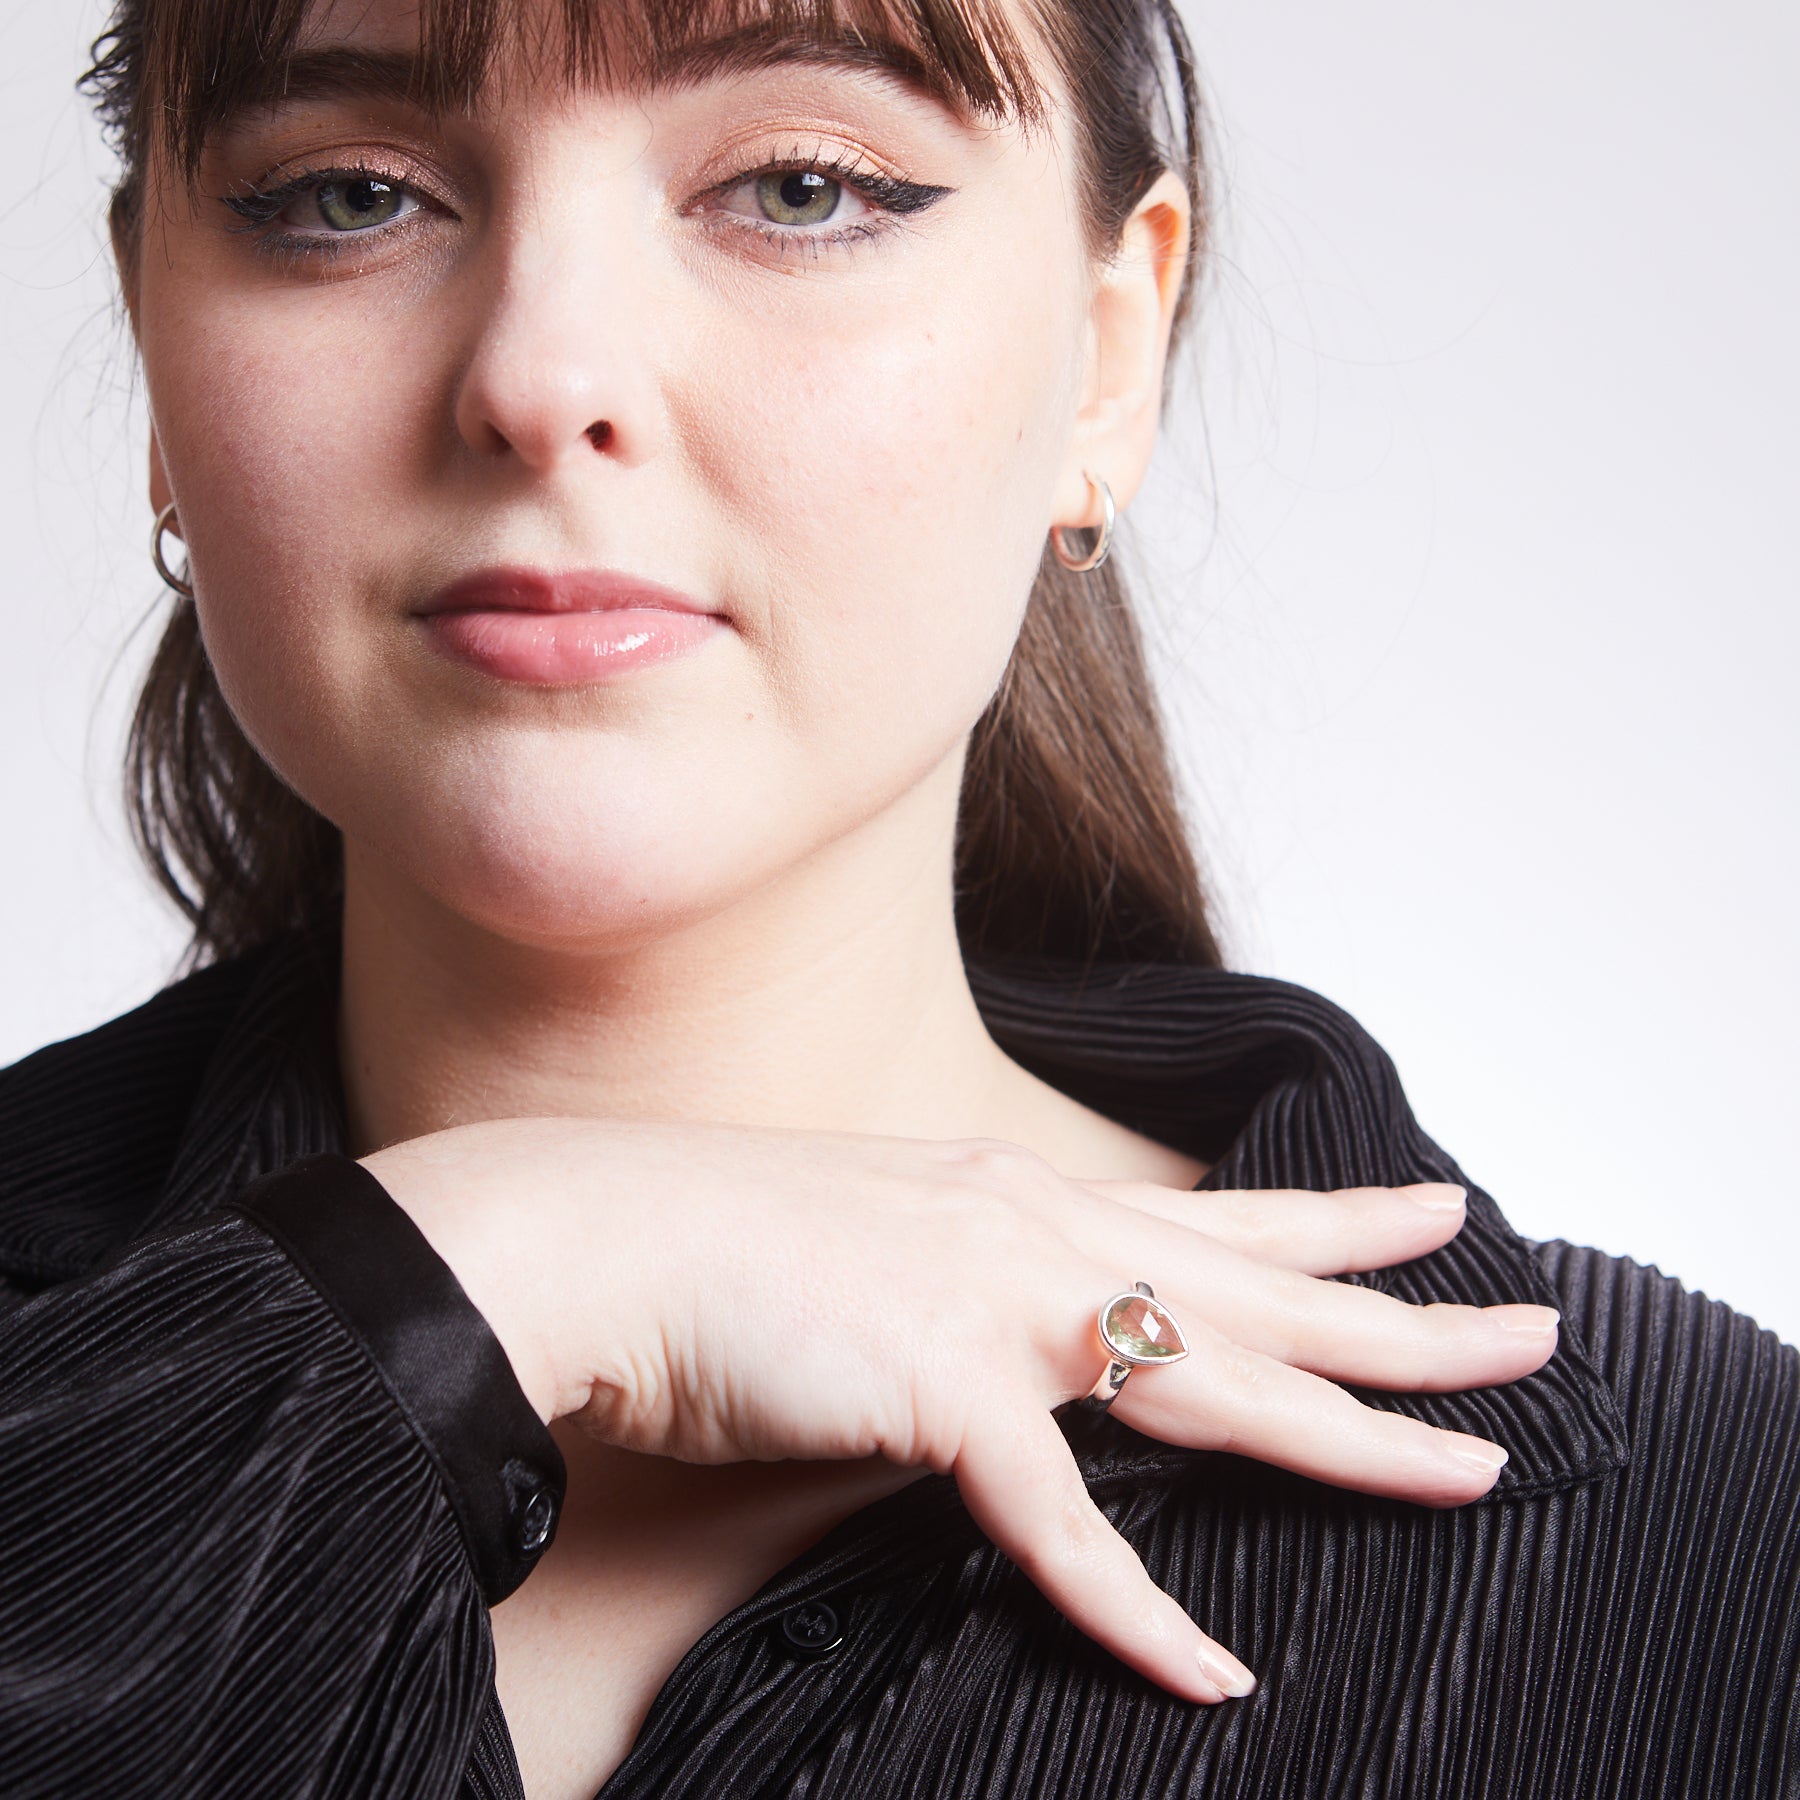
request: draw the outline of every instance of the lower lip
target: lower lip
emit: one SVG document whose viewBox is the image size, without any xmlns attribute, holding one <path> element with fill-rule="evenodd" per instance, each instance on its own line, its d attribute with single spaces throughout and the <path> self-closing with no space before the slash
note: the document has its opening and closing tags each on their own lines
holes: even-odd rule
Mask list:
<svg viewBox="0 0 1800 1800">
<path fill-rule="evenodd" d="M 462 611 L 430 615 L 423 621 L 436 646 L 454 659 L 499 679 L 542 686 L 569 686 L 599 683 L 678 658 L 695 650 L 724 627 L 717 615 L 657 609 L 621 609 L 597 612 L 552 613 L 516 610 Z"/>
</svg>

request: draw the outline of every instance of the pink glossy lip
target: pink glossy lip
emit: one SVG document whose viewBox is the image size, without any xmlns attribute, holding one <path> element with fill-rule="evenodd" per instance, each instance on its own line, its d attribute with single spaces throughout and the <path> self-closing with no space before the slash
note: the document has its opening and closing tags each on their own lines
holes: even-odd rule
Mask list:
<svg viewBox="0 0 1800 1800">
<path fill-rule="evenodd" d="M 519 567 L 480 571 L 448 585 L 416 612 L 435 647 L 452 658 L 499 679 L 545 686 L 580 685 L 605 681 L 682 656 L 699 647 L 724 626 L 724 619 L 670 588 L 612 571 L 549 573 Z"/>
</svg>

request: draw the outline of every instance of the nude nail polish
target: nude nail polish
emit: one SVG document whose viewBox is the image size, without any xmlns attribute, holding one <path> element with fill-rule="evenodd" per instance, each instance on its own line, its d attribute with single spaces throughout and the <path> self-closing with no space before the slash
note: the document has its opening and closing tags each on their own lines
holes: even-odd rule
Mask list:
<svg viewBox="0 0 1800 1800">
<path fill-rule="evenodd" d="M 1484 1475 L 1494 1476 L 1509 1462 L 1509 1454 L 1503 1447 L 1470 1441 L 1456 1446 L 1451 1453 L 1458 1461 Z"/>
<path fill-rule="evenodd" d="M 1524 1336 L 1543 1337 L 1556 1330 L 1560 1323 L 1560 1314 L 1555 1309 L 1531 1304 L 1493 1305 L 1484 1309 L 1491 1322 L 1508 1332 Z"/>
<path fill-rule="evenodd" d="M 1244 1698 L 1255 1690 L 1256 1680 L 1249 1670 L 1225 1651 L 1206 1645 L 1198 1651 L 1198 1661 L 1203 1673 L 1221 1692 L 1221 1697 Z"/>
<path fill-rule="evenodd" d="M 1414 1204 L 1431 1211 L 1447 1212 L 1460 1209 L 1466 1204 L 1466 1190 L 1453 1184 L 1414 1184 L 1404 1190 L 1407 1196 Z"/>
</svg>

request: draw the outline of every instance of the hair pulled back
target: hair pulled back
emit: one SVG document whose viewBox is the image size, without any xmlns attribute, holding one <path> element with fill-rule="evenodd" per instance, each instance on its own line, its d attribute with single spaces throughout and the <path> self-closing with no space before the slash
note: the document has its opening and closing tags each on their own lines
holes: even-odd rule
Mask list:
<svg viewBox="0 0 1800 1800">
<path fill-rule="evenodd" d="M 961 796 L 955 860 L 957 927 L 966 952 L 1045 954 L 1089 961 L 1145 959 L 1216 966 L 1220 960 L 1136 624 L 1116 559 L 1087 576 L 1067 572 L 1046 547 L 1015 650 L 996 693 L 972 733 Z M 342 902 L 342 845 L 338 830 L 282 783 L 238 728 L 213 673 L 191 604 L 173 609 L 138 698 L 127 750 L 127 797 L 134 838 L 159 883 L 192 924 L 194 963 L 245 953 L 288 929 L 329 922 Z M 1028 58 L 1001 0 L 562 0 L 563 36 L 574 75 L 601 82 L 654 74 L 658 62 L 696 39 L 768 31 L 871 36 L 904 52 L 923 84 L 983 115 L 1037 120 L 1044 104 Z M 1191 51 L 1173 0 L 1026 0 L 1074 107 L 1083 221 L 1096 258 L 1111 254 L 1136 203 L 1166 169 L 1183 177 L 1193 202 L 1196 240 L 1175 326 L 1183 328 L 1206 235 L 1200 107 Z M 210 128 L 289 54 L 308 11 L 307 0 L 118 0 L 85 80 L 122 162 L 111 218 L 128 267 L 141 222 L 146 161 L 159 149 L 191 180 Z M 426 0 L 421 9 L 425 104 L 446 105 L 477 90 L 498 43 L 524 16 L 509 0 Z"/>
</svg>

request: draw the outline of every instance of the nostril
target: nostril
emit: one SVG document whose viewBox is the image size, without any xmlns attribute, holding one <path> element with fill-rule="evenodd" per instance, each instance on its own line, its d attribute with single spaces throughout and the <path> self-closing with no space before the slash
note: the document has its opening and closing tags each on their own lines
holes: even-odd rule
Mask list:
<svg viewBox="0 0 1800 1800">
<path fill-rule="evenodd" d="M 605 451 L 610 445 L 614 435 L 613 428 L 609 421 L 602 420 L 589 425 L 585 434 L 596 450 Z"/>
</svg>

